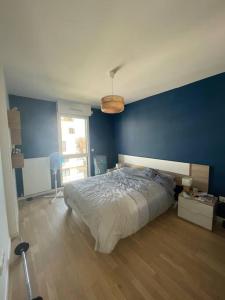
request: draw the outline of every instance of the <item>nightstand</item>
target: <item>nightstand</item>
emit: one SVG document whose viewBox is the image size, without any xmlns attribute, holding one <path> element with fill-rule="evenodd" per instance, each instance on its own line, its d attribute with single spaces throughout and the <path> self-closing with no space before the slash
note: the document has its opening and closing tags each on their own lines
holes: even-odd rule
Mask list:
<svg viewBox="0 0 225 300">
<path fill-rule="evenodd" d="M 178 216 L 193 223 L 212 231 L 213 227 L 213 223 L 215 206 L 217 201 L 216 198 L 213 200 L 212 204 L 208 204 L 200 201 L 193 197 L 187 198 L 184 197 L 183 193 L 181 193 L 180 195 L 179 193 L 178 204 Z"/>
</svg>

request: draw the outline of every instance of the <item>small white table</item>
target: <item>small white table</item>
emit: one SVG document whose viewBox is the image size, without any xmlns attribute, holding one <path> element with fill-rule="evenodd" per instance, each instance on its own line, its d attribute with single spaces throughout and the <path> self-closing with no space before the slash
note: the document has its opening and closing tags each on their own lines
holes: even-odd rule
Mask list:
<svg viewBox="0 0 225 300">
<path fill-rule="evenodd" d="M 213 229 L 213 224 L 215 207 L 217 200 L 216 198 L 213 199 L 212 204 L 205 203 L 200 201 L 193 197 L 187 198 L 185 198 L 183 194 L 182 192 L 179 196 L 178 201 L 178 216 L 193 223 L 212 231 Z"/>
</svg>

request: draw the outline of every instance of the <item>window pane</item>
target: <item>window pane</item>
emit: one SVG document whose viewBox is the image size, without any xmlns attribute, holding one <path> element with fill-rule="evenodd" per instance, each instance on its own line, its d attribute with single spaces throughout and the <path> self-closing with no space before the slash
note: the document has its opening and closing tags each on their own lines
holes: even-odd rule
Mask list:
<svg viewBox="0 0 225 300">
<path fill-rule="evenodd" d="M 86 133 L 86 120 L 84 119 L 75 118 L 73 117 L 61 116 L 61 138 L 63 142 L 62 143 L 62 153 L 65 154 L 69 155 L 74 154 L 86 154 L 87 150 Z"/>
<path fill-rule="evenodd" d="M 66 141 L 62 141 L 62 150 L 64 154 L 66 151 Z"/>
<path fill-rule="evenodd" d="M 62 174 L 63 184 L 76 180 L 81 179 L 83 179 L 87 177 L 87 158 L 85 157 L 81 157 L 83 158 L 65 158 L 62 167 Z"/>
</svg>

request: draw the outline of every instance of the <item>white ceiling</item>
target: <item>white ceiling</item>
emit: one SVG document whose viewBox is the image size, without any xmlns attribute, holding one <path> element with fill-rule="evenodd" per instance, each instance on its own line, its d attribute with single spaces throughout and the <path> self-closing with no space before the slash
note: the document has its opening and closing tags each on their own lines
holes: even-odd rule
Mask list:
<svg viewBox="0 0 225 300">
<path fill-rule="evenodd" d="M 7 84 L 9 93 L 30 97 L 44 99 L 66 99 L 95 104 L 99 103 L 101 97 L 111 92 L 111 85 L 108 74 L 111 69 L 123 63 L 122 69 L 117 73 L 115 80 L 115 93 L 123 95 L 127 103 L 201 79 L 225 71 L 225 0 L 219 0 L 62 0 L 0 0 L 0 61 L 5 67 Z"/>
</svg>

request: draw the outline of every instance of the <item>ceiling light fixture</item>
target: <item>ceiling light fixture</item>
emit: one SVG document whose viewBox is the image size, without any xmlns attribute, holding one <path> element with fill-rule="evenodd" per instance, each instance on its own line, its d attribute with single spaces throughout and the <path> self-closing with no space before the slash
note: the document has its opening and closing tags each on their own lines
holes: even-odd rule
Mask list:
<svg viewBox="0 0 225 300">
<path fill-rule="evenodd" d="M 123 111 L 124 111 L 124 99 L 122 96 L 114 95 L 114 90 L 113 81 L 115 74 L 118 70 L 119 69 L 118 67 L 109 72 L 112 82 L 112 95 L 104 96 L 101 100 L 101 111 L 105 113 L 111 114 L 120 113 Z"/>
</svg>

